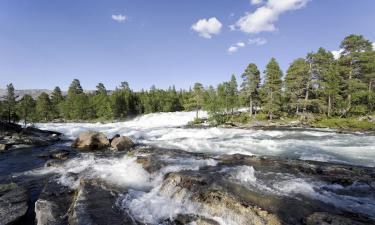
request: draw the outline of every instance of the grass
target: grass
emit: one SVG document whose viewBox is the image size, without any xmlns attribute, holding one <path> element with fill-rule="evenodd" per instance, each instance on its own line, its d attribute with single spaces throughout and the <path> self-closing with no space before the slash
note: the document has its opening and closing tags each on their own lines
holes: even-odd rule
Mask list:
<svg viewBox="0 0 375 225">
<path fill-rule="evenodd" d="M 340 129 L 358 131 L 375 131 L 375 123 L 369 121 L 363 120 L 361 121 L 357 119 L 359 118 L 327 118 L 312 123 L 311 125 L 315 127 L 326 128 Z"/>
</svg>

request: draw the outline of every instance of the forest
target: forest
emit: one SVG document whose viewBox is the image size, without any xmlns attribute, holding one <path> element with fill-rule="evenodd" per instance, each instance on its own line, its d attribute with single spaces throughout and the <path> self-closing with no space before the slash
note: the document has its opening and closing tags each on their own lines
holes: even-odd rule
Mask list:
<svg viewBox="0 0 375 225">
<path fill-rule="evenodd" d="M 175 86 L 164 90 L 152 86 L 149 90 L 133 91 L 127 82 L 122 82 L 114 91 L 108 91 L 102 82 L 98 84 L 95 91 L 85 92 L 77 78 L 73 80 L 66 94 L 57 86 L 51 94 L 42 93 L 35 99 L 29 95 L 18 97 L 15 93 L 15 87 L 11 84 L 7 84 L 7 93 L 0 101 L 0 119 L 9 122 L 16 122 L 21 120 L 27 123 L 59 120 L 74 121 L 96 120 L 101 121 L 122 120 L 141 114 L 157 112 L 167 112 L 195 110 L 206 110 L 216 123 L 223 123 L 240 108 L 247 107 L 246 120 L 254 118 L 258 115 L 263 115 L 264 119 L 272 120 L 282 117 L 298 118 L 303 119 L 316 116 L 320 118 L 348 118 L 374 114 L 375 104 L 375 52 L 371 42 L 360 35 L 349 35 L 340 43 L 341 55 L 337 58 L 328 50 L 321 48 L 291 62 L 284 76 L 276 59 L 271 57 L 262 74 L 255 63 L 250 63 L 240 76 L 242 80 L 238 81 L 233 74 L 230 79 L 216 86 L 205 87 L 200 83 L 196 83 L 188 90 L 176 90 Z"/>
</svg>

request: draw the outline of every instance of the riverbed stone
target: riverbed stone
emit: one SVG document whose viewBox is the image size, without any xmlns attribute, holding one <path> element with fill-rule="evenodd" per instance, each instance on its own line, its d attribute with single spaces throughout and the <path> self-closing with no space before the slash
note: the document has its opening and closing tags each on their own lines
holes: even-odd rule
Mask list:
<svg viewBox="0 0 375 225">
<path fill-rule="evenodd" d="M 0 225 L 6 225 L 14 223 L 26 214 L 28 207 L 28 197 L 26 189 L 17 185 L 13 183 L 8 184 L 0 184 Z"/>
<path fill-rule="evenodd" d="M 77 139 L 73 142 L 72 146 L 73 148 L 77 148 L 81 150 L 99 150 L 107 148 L 110 146 L 109 140 L 107 138 L 103 133 L 94 131 L 87 131 L 82 133 L 81 133 Z"/>
<path fill-rule="evenodd" d="M 116 150 L 119 151 L 123 151 L 127 150 L 127 151 L 131 149 L 134 145 L 134 143 L 129 137 L 125 136 L 121 136 L 119 137 L 115 137 L 111 142 L 111 147 Z"/>
</svg>

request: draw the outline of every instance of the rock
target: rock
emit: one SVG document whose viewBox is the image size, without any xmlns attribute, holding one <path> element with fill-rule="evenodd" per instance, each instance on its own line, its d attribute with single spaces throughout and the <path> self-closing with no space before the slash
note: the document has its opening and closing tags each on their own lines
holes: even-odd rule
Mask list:
<svg viewBox="0 0 375 225">
<path fill-rule="evenodd" d="M 0 185 L 0 225 L 6 225 L 11 224 L 22 218 L 26 214 L 28 207 L 28 197 L 26 189 L 20 187 L 13 183 Z"/>
<path fill-rule="evenodd" d="M 206 218 L 201 216 L 195 215 L 190 215 L 180 214 L 172 221 L 169 219 L 162 224 L 165 225 L 189 225 L 193 224 L 198 225 L 220 225 L 219 223 L 211 219 Z"/>
<path fill-rule="evenodd" d="M 115 138 L 121 137 L 120 136 L 122 135 L 116 134 L 109 140 L 111 144 L 112 142 Z"/>
<path fill-rule="evenodd" d="M 37 225 L 63 225 L 68 224 L 68 217 L 67 212 L 73 201 L 75 192 L 68 187 L 64 186 L 60 184 L 52 178 L 53 179 L 49 180 L 35 204 L 35 209 Z"/>
<path fill-rule="evenodd" d="M 11 146 L 7 144 L 0 144 L 0 152 L 3 151 L 4 151 L 8 150 Z"/>
<path fill-rule="evenodd" d="M 99 150 L 104 149 L 110 146 L 110 145 L 109 141 L 103 133 L 99 132 L 92 131 L 88 131 L 80 134 L 78 138 L 73 142 L 72 146 L 73 148 L 77 148 L 83 150 Z"/>
<path fill-rule="evenodd" d="M 199 206 L 199 211 L 208 213 L 213 217 L 223 217 L 224 214 L 228 222 L 235 224 L 271 225 L 280 225 L 284 223 L 280 220 L 276 214 L 265 210 L 256 205 L 240 200 L 228 192 L 218 189 L 214 183 L 214 179 L 206 179 L 209 177 L 183 173 L 169 173 L 166 177 L 161 188 L 161 193 L 176 199 L 188 199 Z"/>
<path fill-rule="evenodd" d="M 337 215 L 333 215 L 328 213 L 321 212 L 317 212 L 307 217 L 305 223 L 307 225 L 361 225 L 370 224 L 369 221 L 361 222 L 356 221 L 352 220 L 352 219 Z"/>
<path fill-rule="evenodd" d="M 99 225 L 103 224 L 118 225 L 124 224 L 129 225 L 134 225 L 139 224 L 132 217 L 125 213 L 121 212 L 119 208 L 116 207 L 116 202 L 119 196 L 120 192 L 108 185 L 99 180 L 91 179 L 85 179 L 81 180 L 79 190 L 77 193 L 75 200 L 71 208 L 71 212 L 69 214 L 69 225 Z"/>
<path fill-rule="evenodd" d="M 65 160 L 68 159 L 69 153 L 70 155 L 69 151 L 65 150 L 57 150 L 59 151 L 55 151 L 51 153 L 50 157 L 53 159 Z"/>
<path fill-rule="evenodd" d="M 116 150 L 119 151 L 130 150 L 130 148 L 134 146 L 134 142 L 128 137 L 124 136 L 119 136 L 121 137 L 115 137 L 111 142 L 111 147 Z"/>
</svg>

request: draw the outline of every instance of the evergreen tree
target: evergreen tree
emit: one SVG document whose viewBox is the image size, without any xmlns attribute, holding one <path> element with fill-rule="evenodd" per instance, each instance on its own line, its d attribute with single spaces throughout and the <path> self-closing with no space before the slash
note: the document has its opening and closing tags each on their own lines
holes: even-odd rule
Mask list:
<svg viewBox="0 0 375 225">
<path fill-rule="evenodd" d="M 189 107 L 191 107 L 195 109 L 196 111 L 196 117 L 197 119 L 199 115 L 198 114 L 200 109 L 202 109 L 204 102 L 204 89 L 202 84 L 200 83 L 195 83 L 193 89 L 191 97 L 189 101 Z"/>
<path fill-rule="evenodd" d="M 235 109 L 238 105 L 238 86 L 235 75 L 232 75 L 231 78 L 231 80 L 226 84 L 228 104 L 228 107 L 233 115 L 234 112 L 234 107 Z"/>
<path fill-rule="evenodd" d="M 349 35 L 342 41 L 340 47 L 343 51 L 340 58 L 340 62 L 344 79 L 346 83 L 346 86 L 344 90 L 347 100 L 346 109 L 344 114 L 350 113 L 361 114 L 365 112 L 367 107 L 365 102 L 367 99 L 368 94 L 366 84 L 364 81 L 366 80 L 365 75 L 365 70 L 366 66 L 369 62 L 369 58 L 365 56 L 373 51 L 372 47 L 372 43 L 361 35 Z"/>
<path fill-rule="evenodd" d="M 313 69 L 318 81 L 316 86 L 318 97 L 322 98 L 322 101 L 319 100 L 320 112 L 324 111 L 329 118 L 332 112 L 337 109 L 332 106 L 337 105 L 339 98 L 340 100 L 339 94 L 342 81 L 341 80 L 339 74 L 337 62 L 335 61 L 332 53 L 322 48 L 320 48 L 317 53 L 313 54 L 314 61 L 313 64 Z"/>
<path fill-rule="evenodd" d="M 111 102 L 109 96 L 107 95 L 107 91 L 104 85 L 105 84 L 100 83 L 96 86 L 97 88 L 96 92 L 95 90 L 95 95 L 93 96 L 93 100 L 95 115 L 98 119 L 99 118 L 109 119 L 113 117 Z"/>
<path fill-rule="evenodd" d="M 17 96 L 15 95 L 15 91 L 14 87 L 12 83 L 11 83 L 7 85 L 7 93 L 5 97 L 4 98 L 4 102 L 6 113 L 6 115 L 8 123 L 11 123 L 13 118 L 13 122 L 15 122 L 16 115 L 15 114 L 16 100 Z"/>
<path fill-rule="evenodd" d="M 36 101 L 36 111 L 40 119 L 47 121 L 51 118 L 51 102 L 48 94 L 44 92 L 42 92 L 38 97 Z"/>
<path fill-rule="evenodd" d="M 241 76 L 243 80 L 241 86 L 241 95 L 247 100 L 245 101 L 249 103 L 249 111 L 251 117 L 253 115 L 253 111 L 254 105 L 257 106 L 259 101 L 259 91 L 261 79 L 260 77 L 260 73 L 256 65 L 252 63 L 247 66 L 244 72 Z"/>
<path fill-rule="evenodd" d="M 287 111 L 290 114 L 298 114 L 305 104 L 306 97 L 306 93 L 309 87 L 305 84 L 312 82 L 310 80 L 310 66 L 304 59 L 300 58 L 293 61 L 289 67 L 286 74 L 284 82 L 285 90 L 285 99 Z"/>
<path fill-rule="evenodd" d="M 61 116 L 60 111 L 60 104 L 63 102 L 64 98 L 61 91 L 60 87 L 56 86 L 53 91 L 51 95 L 52 113 L 54 118 L 59 118 Z"/>
<path fill-rule="evenodd" d="M 27 123 L 31 117 L 32 117 L 35 112 L 35 100 L 29 95 L 27 94 L 22 97 L 22 98 L 18 103 L 18 112 L 22 120 L 23 118 L 24 122 L 24 126 L 26 127 Z"/>
<path fill-rule="evenodd" d="M 277 115 L 280 113 L 281 103 L 281 94 L 282 82 L 281 78 L 282 76 L 282 72 L 275 58 L 272 58 L 268 64 L 267 64 L 265 72 L 265 82 L 263 87 L 265 95 L 263 101 L 265 102 L 263 110 L 267 113 L 270 120 L 271 120 Z"/>
<path fill-rule="evenodd" d="M 87 119 L 88 115 L 88 111 L 90 106 L 88 96 L 83 92 L 83 88 L 82 88 L 78 79 L 74 79 L 71 84 L 68 90 L 68 93 L 66 101 L 64 103 L 63 109 L 65 117 L 69 119 Z"/>
</svg>

